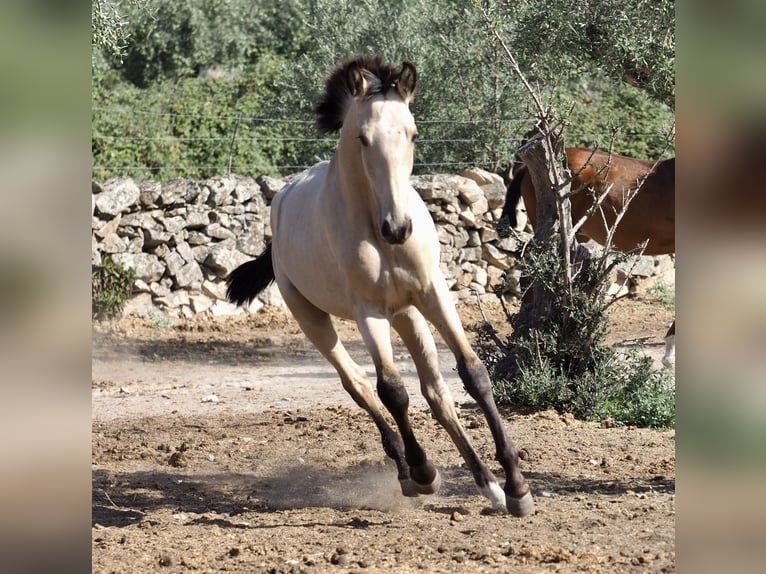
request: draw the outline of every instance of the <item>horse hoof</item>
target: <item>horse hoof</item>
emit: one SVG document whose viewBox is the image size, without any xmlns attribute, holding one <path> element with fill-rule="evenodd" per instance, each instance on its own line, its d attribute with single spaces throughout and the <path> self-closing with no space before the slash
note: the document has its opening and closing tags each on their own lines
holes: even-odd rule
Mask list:
<svg viewBox="0 0 766 574">
<path fill-rule="evenodd" d="M 412 480 L 414 487 L 418 494 L 428 495 L 437 493 L 441 487 L 442 483 L 442 479 L 438 469 L 434 469 L 436 473 L 434 478 L 430 484 L 420 484 Z"/>
<path fill-rule="evenodd" d="M 411 478 L 399 479 L 400 486 L 403 496 L 408 497 L 418 497 L 419 493 L 415 482 Z"/>
<path fill-rule="evenodd" d="M 524 517 L 534 513 L 535 511 L 535 504 L 531 492 L 527 492 L 526 494 L 519 498 L 506 497 L 507 509 L 510 514 L 516 517 Z"/>
</svg>

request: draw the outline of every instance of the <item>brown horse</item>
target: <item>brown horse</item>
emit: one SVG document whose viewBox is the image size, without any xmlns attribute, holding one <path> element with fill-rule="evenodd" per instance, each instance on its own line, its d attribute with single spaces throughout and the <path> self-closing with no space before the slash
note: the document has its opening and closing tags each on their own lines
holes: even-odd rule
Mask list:
<svg viewBox="0 0 766 574">
<path fill-rule="evenodd" d="M 595 198 L 602 194 L 608 186 L 612 186 L 601 204 L 601 210 L 596 210 L 581 228 L 578 233 L 603 245 L 606 240 L 608 229 L 613 226 L 616 216 L 622 209 L 629 194 L 636 194 L 614 233 L 613 244 L 616 249 L 625 252 L 632 250 L 639 244 L 648 240 L 644 255 L 670 254 L 675 252 L 675 158 L 654 162 L 583 148 L 566 148 L 567 165 L 572 175 L 571 189 L 574 193 L 570 198 L 573 223 L 578 221 L 592 206 Z M 503 216 L 507 216 L 511 226 L 516 227 L 515 209 L 519 199 L 523 197 L 530 224 L 535 225 L 535 191 L 526 167 L 522 165 L 516 172 L 507 190 Z"/>
<path fill-rule="evenodd" d="M 572 219 L 574 224 L 589 212 L 597 198 L 609 189 L 601 204 L 601 208 L 594 210 L 579 230 L 578 237 L 591 239 L 603 245 L 607 239 L 608 230 L 614 225 L 617 216 L 623 209 L 627 198 L 632 197 L 623 217 L 617 226 L 612 239 L 613 247 L 625 253 L 648 241 L 643 255 L 658 255 L 675 253 L 675 158 L 654 162 L 583 148 L 566 148 L 567 166 L 572 174 L 571 189 L 573 193 L 570 198 Z M 534 226 L 536 214 L 536 201 L 535 190 L 527 168 L 522 164 L 516 171 L 508 187 L 503 214 L 513 228 L 517 228 L 516 207 L 521 197 L 524 201 L 529 223 Z M 662 363 L 673 364 L 675 351 L 675 321 L 666 336 L 666 352 Z"/>
</svg>

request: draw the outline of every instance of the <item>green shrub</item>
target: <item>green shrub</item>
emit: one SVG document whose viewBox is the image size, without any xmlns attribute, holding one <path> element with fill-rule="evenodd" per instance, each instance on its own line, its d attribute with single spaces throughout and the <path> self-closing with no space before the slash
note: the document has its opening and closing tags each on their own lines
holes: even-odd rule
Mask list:
<svg viewBox="0 0 766 574">
<path fill-rule="evenodd" d="M 587 371 L 576 377 L 565 376 L 546 359 L 539 363 L 521 367 L 519 375 L 511 381 L 497 377 L 492 381 L 498 403 L 541 410 L 552 408 L 561 413 L 571 413 L 579 419 L 593 421 L 609 419 L 621 424 L 655 428 L 669 428 L 675 425 L 675 394 L 673 377 L 669 370 L 653 370 L 650 359 L 633 349 L 623 356 L 610 349 L 603 354 L 596 371 Z"/>
<path fill-rule="evenodd" d="M 489 369 L 496 398 L 500 404 L 539 409 L 553 408 L 561 412 L 569 412 L 584 420 L 602 420 L 608 418 L 624 424 L 665 428 L 673 425 L 675 420 L 675 403 L 673 377 L 669 370 L 654 371 L 650 359 L 634 351 L 621 355 L 605 343 L 608 326 L 607 311 L 610 299 L 606 296 L 610 269 L 627 256 L 613 253 L 611 259 L 606 253 L 596 256 L 576 274 L 570 292 L 562 286 L 563 265 L 555 242 L 541 244 L 531 241 L 524 250 L 524 255 L 517 261 L 524 283 L 539 282 L 550 296 L 551 306 L 534 327 L 530 327 L 529 316 L 523 315 L 530 306 L 522 305 L 520 312 L 510 318 L 514 331 L 504 342 L 497 339 L 489 325 L 483 325 L 479 330 L 479 354 Z"/>
<path fill-rule="evenodd" d="M 107 258 L 102 265 L 92 267 L 92 318 L 100 320 L 117 316 L 124 308 L 132 292 L 132 288 L 136 272 L 132 269 L 125 269 Z"/>
<path fill-rule="evenodd" d="M 128 3 L 124 13 L 129 38 L 122 61 L 97 45 L 94 53 L 93 176 L 99 180 L 121 175 L 168 180 L 178 176 L 206 178 L 231 168 L 242 175 L 286 175 L 332 155 L 336 139 L 317 134 L 311 110 L 328 70 L 341 59 L 355 53 L 381 53 L 394 66 L 406 58 L 418 66 L 418 89 L 412 107 L 421 133 L 415 153 L 416 173 L 458 171 L 474 165 L 495 171 L 507 169 L 522 138 L 533 122 L 521 84 L 506 69 L 501 49 L 486 39 L 487 25 L 470 3 L 416 0 L 392 6 L 388 3 L 319 0 L 259 1 L 195 0 L 182 5 L 168 0 L 147 0 L 148 11 Z M 666 149 L 664 134 L 672 123 L 673 111 L 623 82 L 608 79 L 603 67 L 570 63 L 564 58 L 545 58 L 559 72 L 543 79 L 547 90 L 556 92 L 555 104 L 567 109 L 573 103 L 571 145 L 607 147 L 614 138 L 614 152 L 645 158 L 656 158 Z M 498 4 L 494 9 L 496 24 L 506 31 L 514 49 L 528 46 L 530 38 L 519 35 L 517 19 L 524 21 L 535 8 Z M 223 76 L 207 80 L 198 76 L 213 68 Z M 566 9 L 559 7 L 561 27 L 567 28 Z"/>
<path fill-rule="evenodd" d="M 670 311 L 675 311 L 675 295 L 673 290 L 662 280 L 658 280 L 646 290 L 647 295 L 650 301 L 657 304 Z"/>
</svg>

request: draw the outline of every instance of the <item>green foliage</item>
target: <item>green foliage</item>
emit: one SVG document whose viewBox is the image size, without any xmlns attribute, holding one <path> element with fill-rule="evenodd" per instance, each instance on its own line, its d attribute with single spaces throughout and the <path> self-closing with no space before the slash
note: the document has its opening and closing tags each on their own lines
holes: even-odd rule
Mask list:
<svg viewBox="0 0 766 574">
<path fill-rule="evenodd" d="M 567 119 L 571 126 L 566 135 L 568 147 L 592 147 L 596 145 L 602 149 L 611 149 L 616 153 L 636 158 L 649 159 L 669 158 L 676 154 L 672 135 L 675 118 L 671 108 L 652 100 L 646 92 L 620 81 L 613 80 L 599 75 L 596 69 L 559 88 L 554 100 L 559 109 L 566 109 L 572 105 L 572 113 Z"/>
<path fill-rule="evenodd" d="M 280 73 L 280 60 L 262 58 L 251 74 L 227 81 L 210 79 L 188 78 L 156 85 L 151 89 L 141 89 L 126 83 L 114 85 L 96 84 L 93 91 L 94 106 L 92 151 L 94 160 L 94 179 L 103 180 L 120 173 L 125 166 L 138 167 L 129 174 L 134 177 L 162 177 L 174 171 L 163 171 L 170 166 L 182 171 L 186 177 L 205 178 L 217 173 L 225 173 L 229 167 L 243 175 L 278 174 L 276 165 L 291 164 L 307 159 L 300 156 L 302 139 L 314 136 L 311 124 L 272 121 L 279 115 L 273 104 L 274 84 Z"/>
<path fill-rule="evenodd" d="M 664 281 L 658 280 L 646 290 L 649 301 L 658 304 L 671 311 L 675 311 L 675 293 Z"/>
<path fill-rule="evenodd" d="M 517 58 L 524 69 L 533 73 L 532 78 L 546 85 L 582 75 L 593 64 L 604 70 L 609 77 L 638 86 L 656 100 L 675 108 L 675 9 L 673 0 L 593 0 L 586 2 L 579 0 L 527 0 L 512 3 L 514 26 L 513 44 Z"/>
<path fill-rule="evenodd" d="M 128 29 L 129 25 L 124 14 L 120 10 L 120 2 L 116 0 L 93 0 L 92 5 L 91 35 L 92 44 L 96 50 L 103 50 L 112 57 L 120 58 L 124 53 L 129 34 Z M 129 0 L 129 4 L 140 9 L 145 8 L 146 0 Z"/>
<path fill-rule="evenodd" d="M 538 243 L 533 241 L 526 245 L 523 257 L 517 261 L 524 282 L 538 282 L 550 297 L 551 303 L 535 328 L 529 328 L 529 318 L 523 315 L 524 308 L 512 318 L 513 333 L 501 346 L 485 326 L 479 333 L 479 354 L 488 366 L 498 402 L 538 409 L 553 408 L 587 420 L 610 418 L 626 424 L 662 427 L 673 426 L 675 407 L 674 390 L 668 371 L 654 372 L 649 360 L 636 353 L 620 356 L 604 343 L 608 325 L 606 289 L 611 268 L 627 256 L 617 253 L 608 258 L 606 253 L 589 259 L 587 264 L 578 264 L 571 293 L 562 286 L 563 266 L 556 243 Z"/>
<path fill-rule="evenodd" d="M 650 359 L 634 349 L 622 357 L 612 350 L 605 353 L 599 362 L 597 371 L 587 371 L 576 377 L 565 376 L 546 358 L 537 364 L 523 367 L 517 377 L 509 381 L 495 381 L 494 389 L 497 402 L 541 410 L 553 408 L 561 413 L 571 413 L 581 420 L 598 421 L 609 419 L 621 424 L 655 428 L 672 428 L 675 423 L 675 394 L 673 377 L 668 370 L 653 371 Z"/>
<path fill-rule="evenodd" d="M 305 30 L 300 24 L 300 2 L 287 0 L 263 0 L 255 3 L 248 0 L 195 0 L 180 3 L 168 0 L 146 0 L 142 4 L 135 0 L 124 7 L 122 25 L 130 39 L 118 62 L 112 57 L 112 66 L 119 71 L 122 78 L 139 87 L 147 87 L 154 83 L 204 75 L 208 72 L 234 74 L 242 71 L 257 63 L 263 54 L 288 55 L 297 53 L 306 41 Z"/>
<path fill-rule="evenodd" d="M 473 164 L 498 172 L 508 167 L 523 135 L 532 125 L 527 96 L 517 79 L 508 71 L 501 48 L 488 38 L 485 19 L 471 3 L 452 0 L 257 0 L 192 0 L 182 3 L 165 0 L 134 0 L 120 5 L 120 35 L 128 42 L 118 55 L 94 38 L 93 165 L 113 168 L 95 171 L 99 179 L 125 174 L 126 168 L 141 167 L 127 175 L 168 179 L 176 176 L 207 177 L 231 167 L 242 173 L 289 174 L 330 156 L 335 148 L 335 137 L 323 138 L 315 131 L 311 110 L 323 86 L 323 77 L 339 60 L 357 53 L 380 53 L 394 65 L 406 59 L 415 63 L 419 72 L 417 93 L 413 106 L 420 132 L 415 159 L 417 173 L 460 169 Z M 621 18 L 630 16 L 632 29 L 644 21 L 625 1 L 601 0 L 584 13 L 579 2 L 484 2 L 493 5 L 491 25 L 500 29 L 537 84 L 547 90 L 555 107 L 566 110 L 574 103 L 567 145 L 609 145 L 614 133 L 614 152 L 648 159 L 670 154 L 663 135 L 672 123 L 673 111 L 651 97 L 619 81 L 609 66 L 613 55 L 582 51 L 588 18 L 606 18 L 610 23 L 608 39 L 622 50 L 617 34 L 630 32 L 628 44 L 634 54 L 642 47 L 632 30 L 621 30 L 605 8 L 614 7 Z M 661 10 L 647 10 L 647 22 L 659 25 L 656 18 L 667 12 L 667 0 L 661 0 Z M 580 31 L 558 35 L 572 25 Z"/>
<path fill-rule="evenodd" d="M 116 316 L 122 311 L 132 292 L 132 286 L 135 279 L 135 271 L 131 269 L 124 269 L 110 259 L 105 259 L 102 266 L 94 266 L 92 272 L 92 318 L 99 320 Z"/>
<path fill-rule="evenodd" d="M 517 83 L 498 66 L 497 48 L 485 40 L 485 25 L 467 3 L 448 1 L 413 0 L 392 2 L 315 0 L 306 15 L 306 26 L 316 33 L 307 49 L 287 68 L 286 91 L 299 98 L 294 107 L 309 110 L 322 87 L 322 79 L 330 68 L 343 58 L 359 53 L 382 53 L 392 65 L 399 65 L 404 59 L 414 62 L 418 69 L 418 86 L 412 110 L 418 120 L 419 135 L 415 161 L 426 172 L 431 167 L 479 165 L 493 169 L 512 158 L 527 119 L 524 101 Z"/>
</svg>

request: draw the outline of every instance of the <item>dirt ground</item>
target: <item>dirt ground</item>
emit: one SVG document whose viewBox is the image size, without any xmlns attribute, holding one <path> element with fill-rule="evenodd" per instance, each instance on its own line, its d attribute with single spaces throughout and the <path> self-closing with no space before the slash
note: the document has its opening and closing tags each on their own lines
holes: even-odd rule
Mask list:
<svg viewBox="0 0 766 574">
<path fill-rule="evenodd" d="M 411 391 L 411 411 L 417 436 L 445 479 L 439 494 L 412 499 L 401 497 L 394 467 L 384 456 L 374 424 L 345 394 L 334 372 L 305 339 L 287 312 L 268 308 L 255 317 L 213 320 L 126 319 L 94 325 L 92 384 L 92 565 L 95 573 L 176 572 L 544 572 L 675 572 L 675 433 L 576 421 L 569 414 L 504 412 L 508 432 L 523 454 L 522 468 L 536 496 L 536 514 L 522 519 L 491 513 L 447 435 L 431 417 L 418 390 L 414 370 L 400 343 L 395 344 L 400 370 Z M 631 299 L 613 306 L 609 341 L 622 348 L 640 346 L 659 363 L 672 312 L 649 300 Z M 461 387 L 449 352 L 442 350 L 442 370 L 476 449 L 502 481 L 487 426 Z M 353 324 L 341 322 L 338 327 L 353 355 L 370 373 L 374 372 Z M 500 306 L 487 297 L 481 307 L 499 331 L 505 324 Z M 481 319 L 476 301 L 458 306 L 466 326 Z"/>
</svg>

